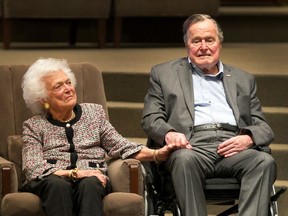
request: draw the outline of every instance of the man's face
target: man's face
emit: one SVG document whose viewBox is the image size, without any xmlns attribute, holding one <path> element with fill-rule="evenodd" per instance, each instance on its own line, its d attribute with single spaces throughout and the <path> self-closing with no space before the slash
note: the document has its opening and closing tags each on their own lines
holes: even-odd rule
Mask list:
<svg viewBox="0 0 288 216">
<path fill-rule="evenodd" d="M 186 46 L 187 48 L 188 56 L 192 62 L 198 66 L 204 73 L 211 73 L 213 74 L 218 72 L 217 68 L 217 64 L 219 60 L 220 56 L 220 52 L 222 45 L 218 37 L 218 31 L 216 26 L 214 22 L 210 20 L 204 20 L 206 21 L 199 22 L 191 25 L 187 33 L 187 42 Z"/>
</svg>

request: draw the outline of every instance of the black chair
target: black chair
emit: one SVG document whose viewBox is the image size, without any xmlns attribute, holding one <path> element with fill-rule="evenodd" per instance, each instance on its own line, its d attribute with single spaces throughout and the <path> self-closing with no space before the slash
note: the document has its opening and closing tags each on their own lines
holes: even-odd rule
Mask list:
<svg viewBox="0 0 288 216">
<path fill-rule="evenodd" d="M 163 164 L 157 164 L 153 162 L 142 162 L 142 164 L 145 182 L 145 211 L 147 214 L 147 216 L 154 215 L 164 216 L 166 211 L 172 212 L 173 216 L 181 216 L 181 214 L 176 198 L 170 173 L 166 170 Z M 232 206 L 227 209 L 216 215 L 218 216 L 227 216 L 238 212 L 238 206 L 237 201 L 239 197 L 240 189 L 240 184 L 236 178 L 211 178 L 205 180 L 204 191 L 206 199 L 208 204 L 219 205 L 227 205 Z M 270 202 L 269 206 L 266 207 L 270 209 L 269 216 L 277 216 L 278 214 L 277 200 L 281 194 L 285 192 L 286 188 L 282 188 L 277 192 L 275 191 L 275 187 L 273 186 Z M 269 147 L 257 149 L 268 153 L 272 153 Z M 147 145 L 151 148 L 156 147 L 150 143 L 154 143 L 148 141 Z"/>
</svg>

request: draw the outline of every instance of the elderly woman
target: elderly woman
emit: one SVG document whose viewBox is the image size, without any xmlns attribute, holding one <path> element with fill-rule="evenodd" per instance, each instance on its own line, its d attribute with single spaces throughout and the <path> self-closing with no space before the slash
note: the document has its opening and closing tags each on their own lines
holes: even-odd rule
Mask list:
<svg viewBox="0 0 288 216">
<path fill-rule="evenodd" d="M 103 215 L 102 198 L 112 190 L 107 175 L 107 165 L 104 160 L 106 152 L 111 157 L 124 159 L 129 157 L 141 160 L 152 161 L 152 160 L 161 161 L 166 159 L 172 150 L 172 146 L 166 146 L 156 151 L 139 144 L 131 142 L 121 136 L 106 119 L 104 110 L 101 105 L 88 103 L 77 104 L 77 96 L 75 91 L 76 79 L 66 60 L 48 58 L 37 60 L 28 70 L 22 79 L 23 96 L 27 106 L 35 115 L 23 123 L 23 168 L 27 181 L 22 188 L 22 191 L 31 192 L 41 197 L 43 207 L 46 213 L 52 216 L 91 215 Z"/>
</svg>

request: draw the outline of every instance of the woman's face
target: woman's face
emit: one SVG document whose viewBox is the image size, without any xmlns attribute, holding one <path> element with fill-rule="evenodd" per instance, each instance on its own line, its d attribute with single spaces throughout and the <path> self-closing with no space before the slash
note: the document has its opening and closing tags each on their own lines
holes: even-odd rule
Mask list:
<svg viewBox="0 0 288 216">
<path fill-rule="evenodd" d="M 72 84 L 71 81 L 63 71 L 56 71 L 58 72 L 53 72 L 49 74 L 43 78 L 46 85 L 47 92 L 47 96 L 48 96 L 45 102 L 49 103 L 50 107 L 50 113 L 60 112 L 71 111 L 76 104 L 77 102 L 77 96 L 75 90 L 75 89 Z"/>
</svg>

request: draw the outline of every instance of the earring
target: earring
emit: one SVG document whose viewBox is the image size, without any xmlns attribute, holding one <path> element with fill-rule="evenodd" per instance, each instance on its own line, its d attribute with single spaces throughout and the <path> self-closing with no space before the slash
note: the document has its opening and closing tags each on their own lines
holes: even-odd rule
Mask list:
<svg viewBox="0 0 288 216">
<path fill-rule="evenodd" d="M 48 110 L 50 107 L 49 103 L 44 103 L 44 109 Z"/>
</svg>

